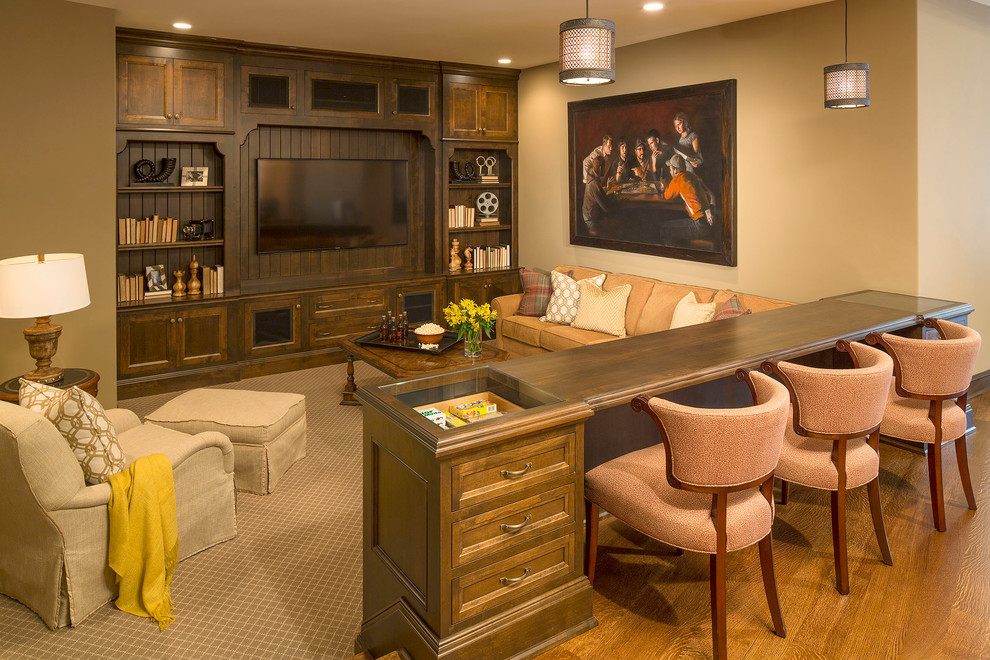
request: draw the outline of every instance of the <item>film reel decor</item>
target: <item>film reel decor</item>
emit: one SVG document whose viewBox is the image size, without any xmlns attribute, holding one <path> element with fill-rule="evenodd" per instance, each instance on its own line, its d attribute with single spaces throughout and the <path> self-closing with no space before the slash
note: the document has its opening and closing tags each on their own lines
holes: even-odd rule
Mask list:
<svg viewBox="0 0 990 660">
<path fill-rule="evenodd" d="M 485 219 L 494 218 L 497 220 L 497 214 L 499 203 L 498 197 L 492 192 L 488 191 L 479 194 L 476 200 L 476 209 Z"/>
</svg>

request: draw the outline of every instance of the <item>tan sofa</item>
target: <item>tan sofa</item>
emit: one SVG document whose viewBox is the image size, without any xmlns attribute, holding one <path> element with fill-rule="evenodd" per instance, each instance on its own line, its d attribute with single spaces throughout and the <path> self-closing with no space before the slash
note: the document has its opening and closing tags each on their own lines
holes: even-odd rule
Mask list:
<svg viewBox="0 0 990 660">
<path fill-rule="evenodd" d="M 572 271 L 574 279 L 579 280 L 606 273 L 603 287 L 606 291 L 625 284 L 632 285 L 626 309 L 625 328 L 628 336 L 648 334 L 669 329 L 675 306 L 689 292 L 694 292 L 698 302 L 715 302 L 721 304 L 736 294 L 744 308 L 751 309 L 754 313 L 787 306 L 793 303 L 725 290 L 663 282 L 658 280 L 639 276 L 615 273 L 578 266 L 559 266 L 553 270 L 560 272 Z M 496 345 L 509 352 L 511 358 L 521 357 L 619 339 L 615 336 L 553 323 L 541 322 L 538 317 L 516 315 L 523 294 L 514 294 L 495 298 L 491 303 L 497 313 L 496 328 Z"/>
</svg>

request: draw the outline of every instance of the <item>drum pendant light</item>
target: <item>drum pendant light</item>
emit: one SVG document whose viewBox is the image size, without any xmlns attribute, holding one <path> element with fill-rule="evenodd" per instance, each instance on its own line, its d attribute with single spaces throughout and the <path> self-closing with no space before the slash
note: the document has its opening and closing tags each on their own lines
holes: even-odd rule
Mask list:
<svg viewBox="0 0 990 660">
<path fill-rule="evenodd" d="M 615 81 L 615 24 L 611 20 L 589 17 L 588 0 L 586 0 L 586 18 L 569 20 L 560 24 L 559 81 L 564 84 L 587 85 L 609 84 Z"/>
<path fill-rule="evenodd" d="M 845 16 L 844 21 L 845 43 L 845 63 L 824 67 L 824 104 L 826 109 L 841 109 L 866 107 L 870 106 L 869 81 L 869 63 L 848 63 L 848 0 L 845 0 Z"/>
</svg>

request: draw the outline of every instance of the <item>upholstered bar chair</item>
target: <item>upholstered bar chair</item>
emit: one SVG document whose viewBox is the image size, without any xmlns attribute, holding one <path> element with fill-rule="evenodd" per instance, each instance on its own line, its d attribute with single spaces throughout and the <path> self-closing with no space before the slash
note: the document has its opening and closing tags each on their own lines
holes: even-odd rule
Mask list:
<svg viewBox="0 0 990 660">
<path fill-rule="evenodd" d="M 853 369 L 828 369 L 814 368 L 782 361 L 770 360 L 763 363 L 762 371 L 778 376 L 790 392 L 793 422 L 786 429 L 779 462 L 775 474 L 782 482 L 781 504 L 787 504 L 790 483 L 830 491 L 830 496 L 836 588 L 840 594 L 849 594 L 846 530 L 846 491 L 866 484 L 874 528 L 883 562 L 892 566 L 892 558 L 885 530 L 879 490 L 879 434 L 893 369 L 892 358 L 878 349 L 841 340 L 835 345 L 838 351 L 848 353 L 853 361 Z"/>
<path fill-rule="evenodd" d="M 588 578 L 594 584 L 594 564 L 597 553 L 598 510 L 603 509 L 645 535 L 675 547 L 710 555 L 710 571 L 714 657 L 725 658 L 727 651 L 725 599 L 726 553 L 758 543 L 764 586 L 776 635 L 786 636 L 774 575 L 771 531 L 774 515 L 773 478 L 787 421 L 788 393 L 784 386 L 762 373 L 739 371 L 736 377 L 747 382 L 753 395 L 754 406 L 734 409 L 705 409 L 689 407 L 654 397 L 640 396 L 630 402 L 634 410 L 648 413 L 658 426 L 662 443 L 613 459 L 587 472 L 585 481 Z"/>
<path fill-rule="evenodd" d="M 966 411 L 967 395 L 981 344 L 980 333 L 965 326 L 944 320 L 926 319 L 923 326 L 936 329 L 940 339 L 931 340 L 907 338 L 889 334 L 870 333 L 865 341 L 883 347 L 894 360 L 894 380 L 889 392 L 880 433 L 887 436 L 923 444 L 927 447 L 928 468 L 934 525 L 939 532 L 946 530 L 941 460 L 942 442 L 954 441 L 958 467 L 969 509 L 976 510 L 977 506 L 970 478 L 965 438 L 967 426 Z"/>
</svg>

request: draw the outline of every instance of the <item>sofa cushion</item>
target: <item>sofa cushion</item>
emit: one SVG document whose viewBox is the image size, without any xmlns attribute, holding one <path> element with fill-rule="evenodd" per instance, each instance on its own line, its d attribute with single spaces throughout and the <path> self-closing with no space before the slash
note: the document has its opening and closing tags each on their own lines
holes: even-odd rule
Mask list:
<svg viewBox="0 0 990 660">
<path fill-rule="evenodd" d="M 520 277 L 523 289 L 523 295 L 516 313 L 523 316 L 540 317 L 544 315 L 553 291 L 551 281 L 551 275 L 523 268 L 520 271 Z"/>
<path fill-rule="evenodd" d="M 652 292 L 645 305 L 635 330 L 636 335 L 648 334 L 669 329 L 674 309 L 679 301 L 689 292 L 694 292 L 697 300 L 703 302 L 709 301 L 714 293 L 712 289 L 668 283 L 657 282 L 654 287 Z"/>
<path fill-rule="evenodd" d="M 716 321 L 752 313 L 751 309 L 744 309 L 737 295 L 733 296 L 718 306 L 715 311 L 711 319 L 712 321 Z"/>
<path fill-rule="evenodd" d="M 86 482 L 92 485 L 104 482 L 112 475 L 124 469 L 125 459 L 114 427 L 101 404 L 89 394 L 76 387 L 63 390 L 21 378 L 19 394 L 20 405 L 43 415 L 52 422 L 68 443 L 80 465 Z"/>
<path fill-rule="evenodd" d="M 608 341 L 617 340 L 617 337 L 597 332 L 575 328 L 570 326 L 552 325 L 544 330 L 540 335 L 541 347 L 551 351 L 563 350 Z"/>
<path fill-rule="evenodd" d="M 533 317 L 515 315 L 502 320 L 501 332 L 501 336 L 507 338 L 516 340 L 532 346 L 540 346 L 540 336 L 543 330 L 551 325 Z"/>
<path fill-rule="evenodd" d="M 790 306 L 794 303 L 777 300 L 749 294 L 739 293 L 724 289 L 716 292 L 711 300 L 720 305 L 734 296 L 736 296 L 744 309 L 749 309 L 754 313 Z"/>
<path fill-rule="evenodd" d="M 592 283 L 591 280 L 582 280 L 579 284 L 581 292 L 577 313 L 571 325 L 575 328 L 595 331 L 619 337 L 625 337 L 626 306 L 632 287 L 628 284 L 614 287 L 610 291 L 606 291 Z"/>
<path fill-rule="evenodd" d="M 609 273 L 602 288 L 606 291 L 610 291 L 617 286 L 630 285 L 631 289 L 628 299 L 625 316 L 625 330 L 628 335 L 636 334 L 636 329 L 648 299 L 652 293 L 657 281 L 653 279 L 638 276 L 614 273 Z"/>
<path fill-rule="evenodd" d="M 670 327 L 671 329 L 704 323 L 710 321 L 716 310 L 716 303 L 712 302 L 708 302 L 702 303 L 697 301 L 694 292 L 688 292 L 677 304 L 673 312 Z"/>
<path fill-rule="evenodd" d="M 609 275 L 607 271 L 591 268 L 579 266 L 558 266 L 552 271 L 566 274 L 573 279 L 578 280 L 592 278 L 601 275 Z"/>
<path fill-rule="evenodd" d="M 554 271 L 551 275 L 553 286 L 553 293 L 547 308 L 547 313 L 539 320 L 553 323 L 570 324 L 576 315 L 581 293 L 578 281 L 558 271 Z M 607 276 L 603 273 L 589 278 L 595 285 L 600 287 Z"/>
</svg>

